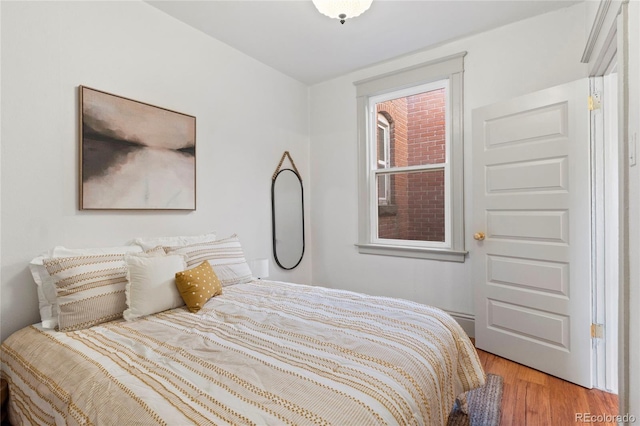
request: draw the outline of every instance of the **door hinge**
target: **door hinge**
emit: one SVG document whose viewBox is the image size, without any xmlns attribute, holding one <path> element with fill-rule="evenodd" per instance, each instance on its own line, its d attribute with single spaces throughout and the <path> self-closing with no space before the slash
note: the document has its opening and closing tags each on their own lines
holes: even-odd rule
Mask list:
<svg viewBox="0 0 640 426">
<path fill-rule="evenodd" d="M 601 98 L 599 93 L 594 93 L 593 95 L 588 97 L 588 107 L 589 111 L 592 111 L 597 110 L 601 108 Z"/>
<path fill-rule="evenodd" d="M 592 322 L 591 327 L 591 338 L 595 338 L 602 339 L 604 334 L 604 325 L 602 324 L 593 324 Z"/>
</svg>

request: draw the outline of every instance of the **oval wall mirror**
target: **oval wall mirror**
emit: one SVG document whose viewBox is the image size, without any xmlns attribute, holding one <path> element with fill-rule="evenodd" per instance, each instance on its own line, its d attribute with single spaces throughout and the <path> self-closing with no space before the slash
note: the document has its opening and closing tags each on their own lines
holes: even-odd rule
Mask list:
<svg viewBox="0 0 640 426">
<path fill-rule="evenodd" d="M 302 181 L 298 173 L 290 169 L 282 169 L 274 175 L 272 182 L 272 218 L 273 248 L 274 258 L 278 266 L 287 270 L 294 269 L 302 260 L 305 248 L 303 190 Z"/>
</svg>

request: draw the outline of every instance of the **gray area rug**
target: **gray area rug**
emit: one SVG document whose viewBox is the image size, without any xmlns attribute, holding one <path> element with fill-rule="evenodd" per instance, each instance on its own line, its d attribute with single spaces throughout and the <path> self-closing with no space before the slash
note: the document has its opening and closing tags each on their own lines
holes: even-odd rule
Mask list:
<svg viewBox="0 0 640 426">
<path fill-rule="evenodd" d="M 487 374 L 485 386 L 475 389 L 467 393 L 468 415 L 461 412 L 457 404 L 449 415 L 447 426 L 496 426 L 500 424 L 502 394 L 503 390 L 503 379 L 500 375 Z"/>
</svg>

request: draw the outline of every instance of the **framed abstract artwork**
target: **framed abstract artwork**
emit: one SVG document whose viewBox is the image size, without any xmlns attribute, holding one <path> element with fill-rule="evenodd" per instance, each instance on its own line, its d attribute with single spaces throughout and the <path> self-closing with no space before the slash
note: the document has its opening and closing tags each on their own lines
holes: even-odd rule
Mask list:
<svg viewBox="0 0 640 426">
<path fill-rule="evenodd" d="M 80 210 L 196 210 L 196 117 L 86 87 L 80 85 Z"/>
</svg>

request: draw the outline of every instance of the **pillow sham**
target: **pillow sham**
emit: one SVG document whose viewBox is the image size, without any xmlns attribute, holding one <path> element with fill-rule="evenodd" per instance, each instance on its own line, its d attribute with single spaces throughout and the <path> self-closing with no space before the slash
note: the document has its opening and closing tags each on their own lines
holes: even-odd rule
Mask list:
<svg viewBox="0 0 640 426">
<path fill-rule="evenodd" d="M 207 242 L 216 240 L 216 233 L 214 232 L 205 234 L 192 236 L 181 236 L 159 237 L 142 237 L 134 239 L 132 243 L 139 245 L 145 251 L 158 246 L 183 246 L 196 243 Z"/>
<path fill-rule="evenodd" d="M 187 268 L 184 255 L 159 255 L 142 253 L 144 254 L 127 254 L 124 258 L 127 269 L 125 293 L 127 309 L 122 313 L 126 321 L 131 321 L 144 316 L 183 306 L 184 302 L 176 286 L 175 279 L 176 273 Z"/>
<path fill-rule="evenodd" d="M 45 253 L 31 260 L 28 267 L 37 286 L 37 290 L 42 327 L 48 329 L 54 329 L 58 324 L 58 315 L 57 296 L 54 281 L 49 274 L 44 264 L 44 260 L 53 258 L 82 256 L 104 254 L 110 254 L 142 252 L 141 246 L 133 245 L 126 246 L 99 248 L 71 249 L 61 246 L 57 246 Z"/>
<path fill-rule="evenodd" d="M 160 256 L 164 256 L 166 253 L 163 246 L 156 246 L 155 248 L 144 250 L 143 254 L 144 253 L 150 255 Z"/>
<path fill-rule="evenodd" d="M 199 311 L 205 304 L 209 300 L 213 297 L 222 294 L 222 286 L 211 266 L 207 261 L 203 261 L 200 265 L 188 270 L 179 272 L 175 274 L 175 284 L 181 296 L 190 312 L 195 313 Z"/>
<path fill-rule="evenodd" d="M 58 331 L 70 331 L 88 328 L 94 325 L 120 318 L 126 307 L 125 289 L 127 281 L 126 276 L 127 269 L 124 259 L 125 253 L 82 256 L 45 259 L 43 263 L 54 283 L 56 290 L 58 310 Z"/>
<path fill-rule="evenodd" d="M 191 267 L 199 264 L 205 260 L 209 262 L 223 287 L 230 285 L 249 282 L 253 279 L 251 271 L 246 260 L 239 240 L 236 234 L 221 240 L 193 244 L 182 247 L 165 247 L 166 254 L 182 254 L 186 256 L 187 266 Z"/>
</svg>

